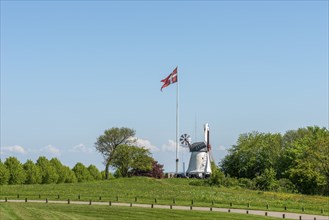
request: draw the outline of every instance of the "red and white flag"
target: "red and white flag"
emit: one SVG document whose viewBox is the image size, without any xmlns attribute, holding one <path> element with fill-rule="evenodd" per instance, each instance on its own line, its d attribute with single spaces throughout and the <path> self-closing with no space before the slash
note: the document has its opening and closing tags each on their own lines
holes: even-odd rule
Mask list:
<svg viewBox="0 0 329 220">
<path fill-rule="evenodd" d="M 161 88 L 161 92 L 162 90 L 162 89 L 168 86 L 173 83 L 176 83 L 178 79 L 177 72 L 177 68 L 179 67 L 176 67 L 171 74 L 164 79 L 160 81 L 164 83 Z"/>
</svg>

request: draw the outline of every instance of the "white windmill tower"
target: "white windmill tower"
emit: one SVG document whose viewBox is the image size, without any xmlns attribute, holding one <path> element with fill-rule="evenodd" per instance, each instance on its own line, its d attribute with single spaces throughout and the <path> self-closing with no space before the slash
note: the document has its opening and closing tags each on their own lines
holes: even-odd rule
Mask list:
<svg viewBox="0 0 329 220">
<path fill-rule="evenodd" d="M 207 122 L 204 126 L 204 142 L 196 142 L 190 145 L 191 139 L 188 134 L 183 134 L 180 139 L 181 143 L 184 145 L 189 147 L 191 154 L 188 168 L 186 174 L 188 177 L 205 178 L 210 176 L 212 172 L 211 169 L 210 156 L 211 158 L 210 152 L 211 154 L 211 147 L 209 141 L 209 126 Z"/>
</svg>

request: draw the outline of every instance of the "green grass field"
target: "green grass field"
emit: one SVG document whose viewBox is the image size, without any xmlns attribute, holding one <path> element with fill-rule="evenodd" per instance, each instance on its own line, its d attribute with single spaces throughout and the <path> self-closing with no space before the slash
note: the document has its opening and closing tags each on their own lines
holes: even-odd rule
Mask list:
<svg viewBox="0 0 329 220">
<path fill-rule="evenodd" d="M 88 219 L 141 219 L 145 220 L 150 219 L 221 219 L 244 220 L 250 219 L 259 220 L 268 220 L 273 218 L 251 215 L 215 212 L 192 211 L 176 210 L 155 209 L 131 207 L 121 207 L 93 205 L 94 206 L 84 205 L 51 204 L 25 203 L 0 203 L 0 219 L 7 220 L 16 220 L 20 219 L 29 220 L 45 220 L 50 219 L 54 220 L 57 219 L 64 220 L 77 219 L 81 220 Z"/>
<path fill-rule="evenodd" d="M 267 210 L 267 204 L 271 211 L 282 211 L 287 207 L 287 212 L 296 212 L 301 213 L 304 207 L 304 213 L 317 214 L 328 214 L 329 208 L 329 198 L 322 196 L 311 196 L 296 194 L 257 191 L 242 189 L 234 189 L 219 187 L 193 186 L 189 185 L 190 179 L 157 179 L 138 177 L 133 178 L 126 178 L 112 179 L 108 181 L 102 181 L 85 183 L 67 184 L 35 185 L 9 185 L 1 186 L 0 199 L 19 199 L 23 199 L 28 198 L 29 200 L 36 199 L 42 199 L 57 200 L 59 194 L 59 200 L 79 200 L 79 194 L 82 201 L 113 201 L 139 203 L 156 204 L 192 205 L 192 199 L 194 206 L 220 207 L 227 208 L 232 204 L 232 208 L 237 208 Z"/>
</svg>

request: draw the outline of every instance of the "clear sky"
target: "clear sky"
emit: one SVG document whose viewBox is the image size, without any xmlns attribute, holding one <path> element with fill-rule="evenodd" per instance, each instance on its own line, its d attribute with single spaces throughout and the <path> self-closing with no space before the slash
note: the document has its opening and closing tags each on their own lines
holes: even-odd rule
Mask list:
<svg viewBox="0 0 329 220">
<path fill-rule="evenodd" d="M 94 142 L 105 130 L 114 127 L 127 127 L 135 129 L 139 143 L 150 149 L 154 158 L 164 165 L 166 171 L 175 171 L 176 84 L 171 85 L 160 92 L 162 81 L 177 65 L 180 94 L 180 134 L 187 133 L 192 136 L 192 141 L 202 141 L 203 124 L 207 122 L 210 126 L 210 138 L 216 163 L 225 156 L 240 134 L 255 131 L 276 133 L 307 126 L 328 127 L 328 1 L 44 1 L 1 1 L 1 160 L 13 155 L 23 163 L 28 159 L 36 160 L 39 156 L 56 157 L 71 168 L 78 162 L 95 165 L 100 169 L 104 169 L 102 155 L 95 151 Z M 188 164 L 189 152 L 180 153 L 181 160 Z"/>
</svg>

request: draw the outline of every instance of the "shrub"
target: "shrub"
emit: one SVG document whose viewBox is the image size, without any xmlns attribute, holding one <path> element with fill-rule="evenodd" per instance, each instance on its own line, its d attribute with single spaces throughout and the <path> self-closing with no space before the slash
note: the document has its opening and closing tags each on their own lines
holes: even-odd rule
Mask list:
<svg viewBox="0 0 329 220">
<path fill-rule="evenodd" d="M 283 178 L 278 181 L 278 191 L 289 193 L 297 193 L 298 191 L 294 184 L 288 179 Z"/>
<path fill-rule="evenodd" d="M 218 186 L 223 185 L 223 180 L 224 182 L 225 177 L 224 173 L 216 166 L 214 162 L 211 162 L 211 165 L 212 173 L 209 179 L 205 180 L 210 186 L 216 185 Z"/>
<path fill-rule="evenodd" d="M 255 185 L 255 181 L 252 180 L 247 178 L 240 178 L 239 180 L 238 178 L 239 184 L 239 186 L 242 188 L 250 189 L 252 190 L 256 188 Z"/>
<path fill-rule="evenodd" d="M 261 190 L 269 191 L 270 190 L 277 190 L 278 188 L 278 182 L 276 179 L 276 173 L 274 169 L 272 168 L 268 169 L 266 168 L 263 173 L 255 178 L 256 183 L 256 187 Z"/>
<path fill-rule="evenodd" d="M 224 178 L 223 179 L 222 185 L 224 185 L 226 187 L 239 187 L 239 181 L 236 177 L 232 177 L 228 176 Z"/>
</svg>

